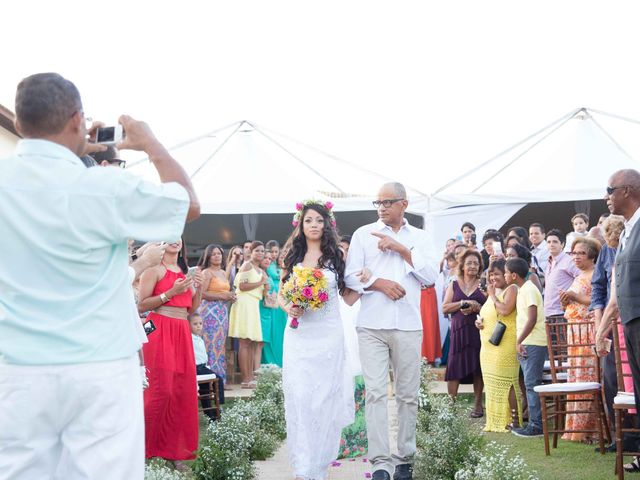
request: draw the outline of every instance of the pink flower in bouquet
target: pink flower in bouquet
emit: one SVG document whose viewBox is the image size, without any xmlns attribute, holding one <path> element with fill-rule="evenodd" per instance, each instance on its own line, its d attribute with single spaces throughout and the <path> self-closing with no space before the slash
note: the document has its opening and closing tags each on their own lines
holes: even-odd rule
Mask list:
<svg viewBox="0 0 640 480">
<path fill-rule="evenodd" d="M 296 210 L 302 210 L 303 208 L 303 207 L 302 203 L 298 203 L 300 202 L 296 203 Z"/>
<path fill-rule="evenodd" d="M 294 329 L 298 328 L 299 324 L 299 323 L 297 318 L 293 318 L 290 325 L 291 328 Z"/>
<path fill-rule="evenodd" d="M 304 287 L 302 290 L 302 296 L 306 297 L 304 298 L 312 299 L 313 297 L 313 289 L 310 287 Z"/>
<path fill-rule="evenodd" d="M 334 205 L 331 201 L 329 201 L 325 202 L 325 205 L 324 205 L 327 210 L 331 210 L 332 209 Z"/>
<path fill-rule="evenodd" d="M 325 291 L 320 291 L 318 295 L 318 299 L 322 302 L 326 302 L 328 299 L 328 293 Z"/>
<path fill-rule="evenodd" d="M 322 278 L 324 274 L 323 273 L 321 270 L 317 269 L 313 272 L 314 277 L 318 279 Z"/>
</svg>

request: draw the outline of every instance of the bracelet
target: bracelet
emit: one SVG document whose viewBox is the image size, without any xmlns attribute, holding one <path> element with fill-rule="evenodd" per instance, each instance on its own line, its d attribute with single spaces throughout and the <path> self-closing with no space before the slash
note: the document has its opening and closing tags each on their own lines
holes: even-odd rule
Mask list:
<svg viewBox="0 0 640 480">
<path fill-rule="evenodd" d="M 165 293 L 161 293 L 160 296 L 160 300 L 161 300 L 163 304 L 169 301 L 169 299 Z"/>
</svg>

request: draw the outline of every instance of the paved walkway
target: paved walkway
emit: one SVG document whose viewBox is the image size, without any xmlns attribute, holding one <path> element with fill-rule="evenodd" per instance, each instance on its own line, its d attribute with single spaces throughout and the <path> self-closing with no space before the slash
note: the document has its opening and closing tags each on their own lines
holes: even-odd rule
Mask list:
<svg viewBox="0 0 640 480">
<path fill-rule="evenodd" d="M 256 462 L 259 480 L 286 480 L 294 478 L 293 473 L 289 464 L 287 447 L 285 442 L 273 457 L 265 461 L 260 461 Z M 350 480 L 370 478 L 371 474 L 371 466 L 366 457 L 360 457 L 353 459 L 339 460 L 333 463 L 329 470 L 328 480 Z M 395 441 L 397 434 L 397 421 L 395 399 L 390 394 L 388 405 L 388 414 L 390 430 L 390 443 L 394 452 L 395 450 Z"/>
</svg>

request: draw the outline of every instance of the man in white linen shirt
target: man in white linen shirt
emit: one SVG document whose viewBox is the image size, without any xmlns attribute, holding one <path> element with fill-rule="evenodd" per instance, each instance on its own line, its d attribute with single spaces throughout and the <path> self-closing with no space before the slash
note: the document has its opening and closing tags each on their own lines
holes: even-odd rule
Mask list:
<svg viewBox="0 0 640 480">
<path fill-rule="evenodd" d="M 408 203 L 404 186 L 396 182 L 383 185 L 374 204 L 378 211 L 379 221 L 359 228 L 353 235 L 348 257 L 345 278 L 348 287 L 363 294 L 357 324 L 361 360 L 366 388 L 366 416 L 368 436 L 369 457 L 373 467 L 373 480 L 402 480 L 412 480 L 412 463 L 416 448 L 416 422 L 420 381 L 422 326 L 420 310 L 421 284 L 435 284 L 438 273 L 438 261 L 429 251 L 429 242 L 425 232 L 408 224 L 404 216 Z M 399 428 L 397 442 L 398 455 L 391 455 L 387 417 L 387 391 L 389 363 L 391 363 L 394 373 Z M 360 282 L 359 274 L 366 266 L 373 274 L 365 284 Z"/>
<path fill-rule="evenodd" d="M 14 480 L 49 479 L 86 479 L 143 480 L 144 474 L 144 416 L 138 357 L 139 342 L 131 315 L 133 295 L 128 276 L 128 239 L 155 240 L 178 240 L 186 222 L 199 216 L 200 208 L 187 174 L 158 141 L 146 124 L 125 116 L 119 118 L 127 137 L 117 148 L 144 151 L 158 171 L 162 185 L 151 184 L 121 169 L 87 168 L 78 157 L 103 146 L 89 146 L 81 97 L 75 85 L 54 72 L 29 76 L 19 83 L 16 94 L 16 128 L 22 137 L 13 157 L 0 161 L 0 204 L 5 206 L 0 217 L 0 385 L 0 477 Z"/>
</svg>

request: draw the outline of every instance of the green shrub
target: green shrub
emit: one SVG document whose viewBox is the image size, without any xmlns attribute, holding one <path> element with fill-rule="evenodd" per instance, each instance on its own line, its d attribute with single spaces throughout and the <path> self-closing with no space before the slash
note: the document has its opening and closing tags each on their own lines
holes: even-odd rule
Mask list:
<svg viewBox="0 0 640 480">
<path fill-rule="evenodd" d="M 238 400 L 229 408 L 224 410 L 220 420 L 211 423 L 203 433 L 197 458 L 192 465 L 194 475 L 197 480 L 252 480 L 256 478 L 256 471 L 253 461 L 266 459 L 272 456 L 285 436 L 284 403 L 282 389 L 281 370 L 276 366 L 264 366 L 257 372 L 258 384 L 253 396 L 248 400 Z"/>
<path fill-rule="evenodd" d="M 249 480 L 255 478 L 255 470 L 251 461 L 250 456 L 253 440 L 255 427 L 252 423 L 252 417 L 244 417 L 241 407 L 244 402 L 239 402 L 231 408 L 225 411 L 221 419 L 210 424 L 202 436 L 197 458 L 191 467 L 196 478 L 203 480 Z"/>
<path fill-rule="evenodd" d="M 483 439 L 478 428 L 473 426 L 468 422 L 466 410 L 461 408 L 444 395 L 434 396 L 430 398 L 426 408 L 420 409 L 418 416 L 417 442 L 418 450 L 415 461 L 414 470 L 416 479 L 427 480 L 453 480 L 456 473 L 467 465 L 475 463 L 482 447 Z"/>
<path fill-rule="evenodd" d="M 525 463 L 520 455 L 508 456 L 508 447 L 500 445 L 495 442 L 490 442 L 480 456 L 476 464 L 468 465 L 462 470 L 456 473 L 455 480 L 537 480 L 538 478 L 534 472 L 529 472 Z"/>
<path fill-rule="evenodd" d="M 414 480 L 537 480 L 535 474 L 528 472 L 522 457 L 518 456 L 508 457 L 508 449 L 493 442 L 486 446 L 479 425 L 471 423 L 468 419 L 468 409 L 453 402 L 448 395 L 439 395 L 431 393 L 431 386 L 434 379 L 434 375 L 427 363 L 423 360 L 421 372 L 421 385 L 419 395 L 419 405 L 417 421 L 417 452 L 414 465 Z"/>
<path fill-rule="evenodd" d="M 164 460 L 156 458 L 150 461 L 145 467 L 145 473 L 144 480 L 186 480 L 187 477 L 183 474 L 167 466 Z"/>
</svg>

